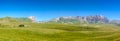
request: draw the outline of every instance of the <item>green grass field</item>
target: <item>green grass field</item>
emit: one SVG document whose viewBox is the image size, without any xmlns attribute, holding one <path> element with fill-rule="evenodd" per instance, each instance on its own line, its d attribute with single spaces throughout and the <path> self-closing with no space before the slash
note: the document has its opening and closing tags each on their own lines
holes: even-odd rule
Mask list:
<svg viewBox="0 0 120 41">
<path fill-rule="evenodd" d="M 101 25 L 89 24 L 87 25 L 83 24 L 75 25 L 59 24 L 46 24 L 30 23 L 22 23 L 26 25 L 26 27 L 20 27 L 16 26 L 20 24 L 19 23 L 12 23 L 5 25 L 6 24 L 1 24 L 0 27 L 0 41 L 120 41 L 120 30 L 119 26 L 109 25 L 103 25 L 105 24 Z"/>
</svg>

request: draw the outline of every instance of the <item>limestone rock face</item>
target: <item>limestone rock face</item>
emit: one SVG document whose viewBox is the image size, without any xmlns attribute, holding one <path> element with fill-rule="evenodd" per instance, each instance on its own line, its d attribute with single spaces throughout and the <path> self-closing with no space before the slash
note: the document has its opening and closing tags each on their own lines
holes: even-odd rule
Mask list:
<svg viewBox="0 0 120 41">
<path fill-rule="evenodd" d="M 107 17 L 100 15 L 97 15 L 93 16 L 69 16 L 63 17 L 55 18 L 51 21 L 60 22 L 61 22 L 64 23 L 62 22 L 67 23 L 108 23 L 109 21 Z"/>
</svg>

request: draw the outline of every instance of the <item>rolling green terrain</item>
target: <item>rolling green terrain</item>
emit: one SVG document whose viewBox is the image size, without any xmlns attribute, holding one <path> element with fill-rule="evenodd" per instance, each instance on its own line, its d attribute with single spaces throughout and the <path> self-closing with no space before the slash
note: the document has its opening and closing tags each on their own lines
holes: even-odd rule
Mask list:
<svg viewBox="0 0 120 41">
<path fill-rule="evenodd" d="M 9 21 L 11 20 L 7 21 L 9 20 L 0 20 L 0 41 L 120 41 L 120 27 L 118 26 L 107 24 L 75 24 L 77 25 L 69 24 L 57 24 L 53 23 L 55 24 L 45 23 L 40 23 L 24 22 L 18 22 L 13 20 Z M 17 26 L 20 24 L 24 24 L 25 26 L 26 27 L 21 27 Z"/>
</svg>

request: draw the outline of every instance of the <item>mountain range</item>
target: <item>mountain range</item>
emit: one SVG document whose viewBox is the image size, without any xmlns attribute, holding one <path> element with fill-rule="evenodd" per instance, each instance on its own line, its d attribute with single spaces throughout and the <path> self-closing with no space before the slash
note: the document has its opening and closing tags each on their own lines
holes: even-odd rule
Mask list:
<svg viewBox="0 0 120 41">
<path fill-rule="evenodd" d="M 116 24 L 120 24 L 120 20 L 111 20 L 106 17 L 102 15 L 94 15 L 90 16 L 66 16 L 62 17 L 54 18 L 49 21 L 50 22 L 62 23 L 75 24 L 88 23 L 102 23 L 106 24 L 109 23 Z"/>
</svg>

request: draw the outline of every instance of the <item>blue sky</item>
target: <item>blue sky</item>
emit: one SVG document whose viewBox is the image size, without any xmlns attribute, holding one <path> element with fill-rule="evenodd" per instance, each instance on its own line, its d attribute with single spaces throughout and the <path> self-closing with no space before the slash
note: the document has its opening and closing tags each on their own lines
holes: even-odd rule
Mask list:
<svg viewBox="0 0 120 41">
<path fill-rule="evenodd" d="M 0 0 L 0 17 L 10 16 L 13 17 L 22 17 L 35 16 L 37 20 L 49 20 L 49 19 L 58 17 L 63 16 L 81 16 L 96 15 L 103 15 L 109 18 L 110 19 L 120 19 L 120 0 Z"/>
</svg>

